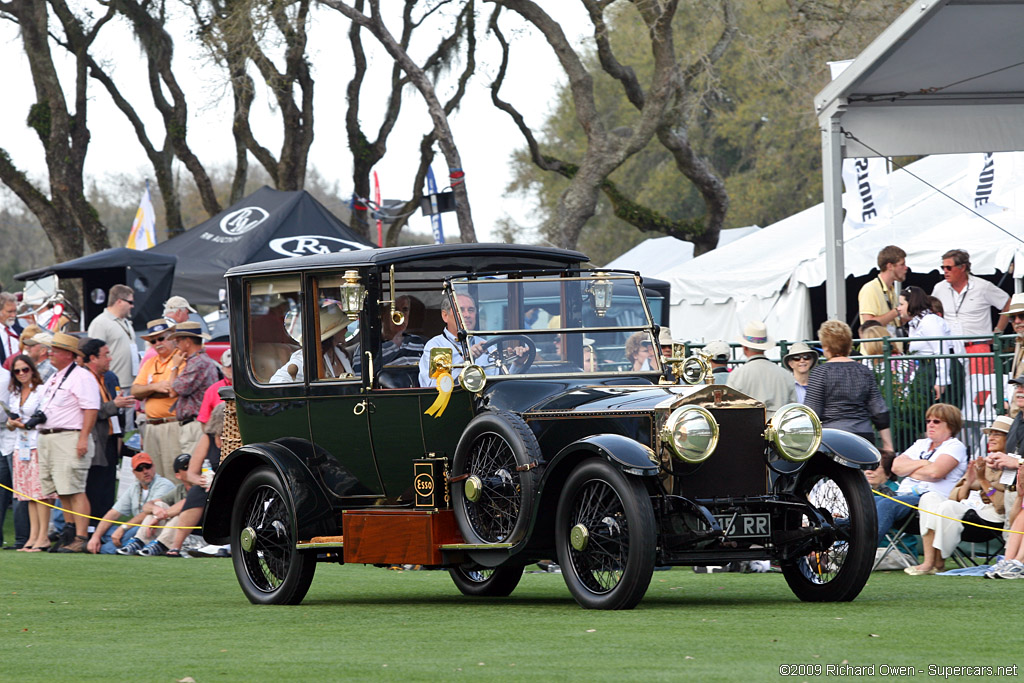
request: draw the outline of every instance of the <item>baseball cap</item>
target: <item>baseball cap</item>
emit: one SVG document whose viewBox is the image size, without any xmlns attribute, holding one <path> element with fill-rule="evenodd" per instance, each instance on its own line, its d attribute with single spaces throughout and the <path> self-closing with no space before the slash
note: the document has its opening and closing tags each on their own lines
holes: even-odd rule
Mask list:
<svg viewBox="0 0 1024 683">
<path fill-rule="evenodd" d="M 144 464 L 148 464 L 152 465 L 153 461 L 149 454 L 144 452 L 140 452 L 132 457 L 131 464 L 132 470 L 136 469 L 139 465 Z"/>
<path fill-rule="evenodd" d="M 171 310 L 186 309 L 194 313 L 197 311 L 189 304 L 187 299 L 181 296 L 173 296 L 164 302 L 164 312 Z"/>
<path fill-rule="evenodd" d="M 189 466 L 191 457 L 189 453 L 182 453 L 175 458 L 173 462 L 173 469 L 174 473 L 184 470 L 187 470 Z"/>
</svg>

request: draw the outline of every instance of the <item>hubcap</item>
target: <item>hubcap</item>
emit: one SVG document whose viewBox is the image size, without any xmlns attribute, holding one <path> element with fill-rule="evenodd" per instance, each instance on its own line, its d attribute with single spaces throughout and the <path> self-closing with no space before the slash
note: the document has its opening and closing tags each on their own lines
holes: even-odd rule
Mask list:
<svg viewBox="0 0 1024 683">
<path fill-rule="evenodd" d="M 245 527 L 240 534 L 240 542 L 243 550 L 250 553 L 255 547 L 256 534 L 255 530 L 250 526 Z"/>
<path fill-rule="evenodd" d="M 580 523 L 573 526 L 570 533 L 570 543 L 574 550 L 579 551 L 583 551 L 587 546 L 589 539 L 589 531 L 585 525 Z"/>
<path fill-rule="evenodd" d="M 480 500 L 483 488 L 483 483 L 480 477 L 476 475 L 471 475 L 465 480 L 464 487 L 464 493 L 467 500 L 474 503 Z"/>
</svg>

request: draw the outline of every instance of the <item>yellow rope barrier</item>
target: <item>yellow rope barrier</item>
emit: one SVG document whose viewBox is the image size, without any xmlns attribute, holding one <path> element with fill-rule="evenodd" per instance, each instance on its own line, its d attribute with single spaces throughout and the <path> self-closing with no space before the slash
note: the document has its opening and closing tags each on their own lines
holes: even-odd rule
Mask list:
<svg viewBox="0 0 1024 683">
<path fill-rule="evenodd" d="M 179 529 L 198 530 L 202 527 L 192 526 L 175 526 L 153 525 L 146 525 L 127 522 L 120 523 L 116 521 L 79 513 L 53 505 L 42 500 L 36 499 L 3 484 L 0 484 L 0 488 L 6 489 L 14 494 L 53 509 L 60 510 L 65 513 L 97 521 L 107 521 L 114 525 L 125 524 L 123 525 L 143 528 L 164 529 Z"/>
<path fill-rule="evenodd" d="M 893 501 L 911 508 L 920 512 L 930 514 L 964 524 L 984 529 L 1007 533 L 1024 535 L 1024 531 L 1015 531 L 1011 529 L 995 527 L 971 522 L 940 514 L 932 511 L 926 510 L 882 493 L 876 490 L 872 489 L 874 494 Z"/>
</svg>

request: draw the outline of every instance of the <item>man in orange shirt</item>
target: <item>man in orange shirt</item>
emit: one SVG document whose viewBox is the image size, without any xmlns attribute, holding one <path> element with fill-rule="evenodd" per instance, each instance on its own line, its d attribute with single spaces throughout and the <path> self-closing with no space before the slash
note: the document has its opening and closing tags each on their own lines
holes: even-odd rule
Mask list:
<svg viewBox="0 0 1024 683">
<path fill-rule="evenodd" d="M 167 478 L 173 478 L 173 461 L 179 455 L 180 425 L 173 409 L 176 399 L 173 395 L 172 384 L 177 377 L 183 360 L 176 352 L 175 342 L 168 337 L 174 330 L 174 323 L 164 318 L 159 318 L 148 322 L 146 333 L 138 335 L 151 344 L 156 354 L 144 362 L 131 388 L 132 397 L 145 401 L 146 426 L 144 434 L 144 449 L 150 454 L 158 474 Z"/>
</svg>

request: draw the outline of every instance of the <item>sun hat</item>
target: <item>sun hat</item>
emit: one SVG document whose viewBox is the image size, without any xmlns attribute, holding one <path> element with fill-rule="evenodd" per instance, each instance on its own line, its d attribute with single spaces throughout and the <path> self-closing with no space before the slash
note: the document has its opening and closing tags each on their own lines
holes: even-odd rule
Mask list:
<svg viewBox="0 0 1024 683">
<path fill-rule="evenodd" d="M 762 350 L 767 350 L 773 346 L 773 341 L 768 334 L 766 325 L 760 321 L 751 321 L 745 325 L 742 336 L 737 339 L 744 347 Z"/>
<path fill-rule="evenodd" d="M 729 360 L 731 349 L 728 343 L 722 340 L 715 340 L 708 343 L 703 347 L 703 351 L 710 356 L 713 361 L 720 362 L 725 362 Z"/>
<path fill-rule="evenodd" d="M 1019 313 L 1024 312 L 1024 292 L 1012 294 L 1009 306 L 1005 312 L 1006 315 L 1011 315 L 1015 313 Z"/>
<path fill-rule="evenodd" d="M 220 358 L 220 363 L 222 367 L 226 368 L 230 368 L 232 363 L 232 357 L 231 350 L 227 348 L 222 354 Z"/>
<path fill-rule="evenodd" d="M 173 296 L 164 302 L 164 312 L 175 310 L 185 309 L 191 312 L 195 313 L 197 312 L 189 303 L 187 299 L 181 296 Z"/>
<path fill-rule="evenodd" d="M 202 332 L 202 327 L 199 322 L 187 321 L 175 325 L 174 330 L 168 337 L 170 339 L 185 337 L 201 340 L 208 340 L 212 337 L 210 335 Z"/>
<path fill-rule="evenodd" d="M 80 356 L 84 355 L 79 349 L 79 339 L 71 335 L 61 332 L 57 332 L 53 336 L 48 345 L 52 348 L 65 350 Z"/>
<path fill-rule="evenodd" d="M 140 333 L 138 336 L 147 340 L 150 338 L 169 331 L 175 327 L 175 322 L 162 317 L 149 321 L 147 324 L 147 329 L 144 333 Z"/>
<path fill-rule="evenodd" d="M 37 344 L 49 347 L 53 337 L 52 333 L 44 331 L 33 336 L 31 340 L 33 344 Z"/>
<path fill-rule="evenodd" d="M 673 343 L 673 339 L 671 331 L 669 327 L 661 327 L 659 334 L 659 346 L 671 346 Z"/>
<path fill-rule="evenodd" d="M 989 427 L 983 428 L 981 431 L 986 434 L 993 432 L 1008 433 L 1014 419 L 1004 415 L 1005 416 L 997 416 Z"/>
<path fill-rule="evenodd" d="M 320 308 L 320 330 L 321 328 L 320 340 L 324 341 L 335 335 L 338 332 L 348 326 L 349 320 L 347 315 L 335 304 L 330 304 Z"/>
<path fill-rule="evenodd" d="M 790 369 L 790 359 L 793 357 L 798 355 L 809 354 L 813 355 L 813 360 L 811 365 L 812 369 L 818 361 L 818 353 L 803 342 L 799 342 L 792 345 L 787 353 L 783 358 L 783 365 Z"/>
</svg>

